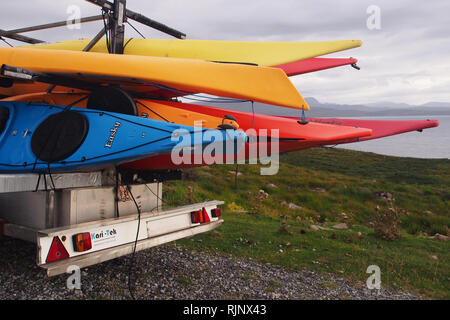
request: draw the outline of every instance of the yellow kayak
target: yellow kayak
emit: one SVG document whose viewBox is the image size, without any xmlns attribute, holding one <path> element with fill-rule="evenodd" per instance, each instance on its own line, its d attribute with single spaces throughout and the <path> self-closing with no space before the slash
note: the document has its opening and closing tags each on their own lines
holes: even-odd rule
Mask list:
<svg viewBox="0 0 450 320">
<path fill-rule="evenodd" d="M 308 105 L 289 79 L 281 69 L 235 64 L 216 63 L 199 60 L 142 56 L 121 55 L 63 50 L 42 50 L 27 48 L 0 48 L 0 65 L 7 65 L 44 73 L 54 73 L 72 81 L 88 83 L 94 85 L 120 85 L 124 90 L 148 94 L 161 97 L 185 95 L 189 93 L 204 93 L 222 97 L 250 100 L 275 105 L 293 108 L 303 108 L 308 109 Z M 8 89 L 13 90 L 14 85 L 10 88 L 2 88 L 0 94 L 8 95 Z"/>
<path fill-rule="evenodd" d="M 251 63 L 263 66 L 273 66 L 337 52 L 361 46 L 363 41 L 357 40 L 319 41 L 303 42 L 246 41 L 193 40 L 163 39 L 126 39 L 125 42 L 124 54 L 135 55 L 192 59 L 226 62 Z M 47 49 L 56 49 L 82 51 L 90 41 L 90 39 L 72 40 L 46 44 L 29 45 L 28 47 Z M 99 52 L 103 53 L 107 52 L 106 42 L 103 38 L 89 51 L 94 52 Z"/>
</svg>

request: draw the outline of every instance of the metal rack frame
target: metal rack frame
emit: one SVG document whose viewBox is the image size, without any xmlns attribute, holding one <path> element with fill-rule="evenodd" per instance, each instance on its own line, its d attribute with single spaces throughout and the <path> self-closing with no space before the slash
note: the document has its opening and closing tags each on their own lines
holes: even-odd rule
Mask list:
<svg viewBox="0 0 450 320">
<path fill-rule="evenodd" d="M 78 21 L 72 20 L 71 23 L 83 23 L 101 20 L 107 18 L 106 28 L 102 28 L 83 51 L 89 51 L 107 32 L 111 32 L 112 45 L 110 53 L 120 54 L 123 53 L 124 41 L 125 23 L 130 19 L 179 39 L 186 39 L 186 34 L 159 22 L 151 19 L 139 13 L 126 8 L 126 0 L 116 0 L 112 3 L 105 0 L 84 0 L 100 7 L 102 11 L 102 15 L 91 16 L 82 18 Z M 28 27 L 9 30 L 0 29 L 0 38 L 3 37 L 31 44 L 42 43 L 46 41 L 21 35 L 20 33 L 35 31 L 59 27 L 67 25 L 69 21 L 59 21 L 57 22 L 44 24 Z"/>
</svg>

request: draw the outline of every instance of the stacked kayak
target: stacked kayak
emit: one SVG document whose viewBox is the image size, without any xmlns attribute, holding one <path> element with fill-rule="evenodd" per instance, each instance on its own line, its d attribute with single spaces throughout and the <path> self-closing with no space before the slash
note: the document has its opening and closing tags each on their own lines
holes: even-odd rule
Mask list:
<svg viewBox="0 0 450 320">
<path fill-rule="evenodd" d="M 199 105 L 186 104 L 172 101 L 161 101 L 145 99 L 136 99 L 137 116 L 169 122 L 175 122 L 185 125 L 198 125 L 209 128 L 217 128 L 225 124 L 230 128 L 235 129 L 239 128 L 246 131 L 253 128 L 252 137 L 245 145 L 245 156 L 248 160 L 250 156 L 252 144 L 256 146 L 256 151 L 263 147 L 270 152 L 272 140 L 276 139 L 279 144 L 280 151 L 291 150 L 294 145 L 299 149 L 312 143 L 325 144 L 341 139 L 356 139 L 371 135 L 372 130 L 364 128 L 357 128 L 353 126 L 338 126 L 311 122 L 306 124 L 299 123 L 299 119 L 291 119 L 287 118 L 238 112 Z M 81 94 L 59 93 L 38 93 L 5 99 L 12 101 L 30 101 L 44 103 L 56 103 L 64 105 L 73 105 L 86 108 L 88 99 L 80 99 Z M 148 170 L 155 169 L 163 169 L 207 164 L 203 161 L 195 163 L 194 158 L 199 155 L 193 152 L 191 159 L 182 164 L 172 162 L 171 155 L 151 156 L 126 166 L 131 168 Z M 216 162 L 224 163 L 228 155 L 225 151 L 220 158 L 216 154 Z"/>
<path fill-rule="evenodd" d="M 354 119 L 332 118 L 307 118 L 304 119 L 311 122 L 335 125 L 340 126 L 349 126 L 369 128 L 372 129 L 372 135 L 356 139 L 345 139 L 335 142 L 335 144 L 340 144 L 364 141 L 381 138 L 413 131 L 419 131 L 439 126 L 439 121 L 430 119 L 422 120 L 372 120 Z M 285 117 L 289 119 L 296 119 L 292 117 Z"/>
<path fill-rule="evenodd" d="M 349 65 L 355 66 L 358 60 L 353 58 L 308 58 L 310 59 L 301 60 L 293 62 L 275 66 L 274 67 L 282 69 L 288 76 L 293 76 L 301 74 L 313 72 L 342 66 Z"/>
<path fill-rule="evenodd" d="M 353 119 L 331 118 L 313 118 L 305 117 L 303 120 L 308 123 L 324 124 L 342 127 L 365 128 L 372 130 L 371 135 L 360 136 L 357 140 L 362 141 L 381 138 L 407 132 L 416 131 L 436 127 L 439 125 L 439 121 L 435 120 L 369 120 Z M 230 110 L 216 107 L 212 107 L 204 105 L 197 105 L 182 103 L 170 102 L 159 102 L 180 109 L 190 111 L 194 110 L 210 116 L 220 117 L 225 114 L 232 115 L 238 122 L 243 130 L 246 130 L 252 126 L 262 128 L 272 121 L 267 119 L 275 118 L 277 119 L 282 118 L 297 122 L 300 121 L 298 117 L 269 116 L 265 115 L 254 115 L 248 112 Z M 342 141 L 337 144 L 355 142 L 356 140 L 352 140 L 338 139 Z"/>
<path fill-rule="evenodd" d="M 440 121 L 434 120 L 371 120 L 349 119 L 309 118 L 301 119 L 307 124 L 300 124 L 300 119 L 295 117 L 285 117 L 264 115 L 207 106 L 165 101 L 157 103 L 187 111 L 194 111 L 211 116 L 221 117 L 229 115 L 235 118 L 242 130 L 255 129 L 255 132 L 261 132 L 261 129 L 266 129 L 269 136 L 272 129 L 278 129 L 278 153 L 292 152 L 319 146 L 343 144 L 381 138 L 402 133 L 421 130 L 438 126 Z M 170 168 L 180 167 L 173 164 L 163 155 L 126 164 L 124 166 L 136 169 L 163 168 L 170 165 Z M 253 140 L 258 154 L 260 148 L 267 150 L 270 156 L 270 138 L 263 141 L 249 139 L 245 146 L 247 158 L 252 154 L 249 150 Z M 284 122 L 280 119 L 287 119 L 291 121 Z M 191 162 L 183 166 L 192 166 Z M 327 125 L 322 127 L 316 124 Z"/>
<path fill-rule="evenodd" d="M 145 56 L 163 58 L 178 58 L 185 59 L 243 64 L 251 64 L 276 67 L 283 70 L 289 76 L 355 63 L 357 59 L 335 59 L 323 58 L 309 59 L 315 57 L 346 50 L 361 46 L 362 42 L 358 40 L 321 41 L 301 42 L 235 41 L 199 40 L 156 39 L 125 39 L 124 55 Z M 63 41 L 54 43 L 22 46 L 28 49 L 43 49 L 51 51 L 59 50 L 82 51 L 89 43 L 90 39 Z M 18 82 L 7 88 L 0 87 L 0 95 L 11 96 L 45 91 L 47 87 L 43 83 L 25 84 Z M 89 52 L 108 53 L 106 40 L 101 39 Z M 176 96 L 175 91 L 162 91 L 166 97 Z M 65 90 L 73 91 L 73 88 L 65 88 Z M 307 106 L 306 102 L 302 101 L 302 105 Z M 60 92 L 63 88 L 57 87 Z M 276 92 L 272 93 L 276 97 Z"/>
<path fill-rule="evenodd" d="M 243 65 L 217 63 L 191 59 L 167 58 L 70 51 L 66 50 L 43 50 L 24 48 L 0 48 L 0 61 L 4 72 L 10 75 L 18 72 L 5 70 L 5 65 L 18 69 L 24 69 L 41 74 L 41 78 L 34 76 L 42 82 L 49 81 L 90 91 L 105 85 L 119 85 L 124 90 L 129 91 L 135 94 L 157 96 L 163 98 L 186 95 L 199 92 L 222 97 L 256 101 L 291 108 L 309 108 L 306 102 L 283 71 L 279 69 L 273 68 Z M 12 84 L 9 96 L 22 94 L 15 91 Z"/>
<path fill-rule="evenodd" d="M 16 173 L 39 172 L 43 173 L 62 172 L 70 172 L 111 166 L 142 158 L 171 152 L 175 148 L 193 148 L 215 143 L 221 145 L 230 142 L 236 145 L 237 150 L 242 148 L 247 137 L 243 131 L 229 130 L 209 130 L 121 114 L 94 110 L 35 103 L 11 102 L 2 101 L 0 105 L 0 172 L 7 173 Z"/>
<path fill-rule="evenodd" d="M 27 94 L 4 98 L 3 101 L 12 101 L 33 102 L 71 106 L 82 108 L 93 108 L 97 110 L 113 111 L 156 120 L 192 126 L 196 125 L 206 128 L 219 128 L 219 126 L 226 125 L 238 129 L 239 125 L 236 120 L 218 116 L 214 116 L 190 110 L 183 110 L 169 104 L 164 101 L 144 99 L 133 99 L 128 96 L 119 97 L 115 91 L 110 91 L 106 94 L 109 94 L 108 98 L 104 98 L 101 102 L 95 102 L 90 93 L 83 93 L 77 92 L 73 93 L 61 92 L 54 92 L 50 93 L 44 92 Z M 128 104 L 124 99 L 129 99 Z M 116 93 L 116 95 L 111 94 Z"/>
<path fill-rule="evenodd" d="M 317 146 L 347 143 L 379 138 L 395 134 L 429 128 L 437 126 L 438 122 L 434 120 L 406 120 L 402 121 L 343 119 L 309 118 L 304 119 L 306 123 L 302 124 L 299 118 L 262 115 L 207 106 L 182 103 L 178 102 L 144 99 L 135 99 L 139 119 L 146 118 L 157 120 L 167 123 L 177 123 L 190 126 L 199 125 L 205 128 L 217 128 L 224 124 L 235 129 L 239 128 L 245 131 L 252 129 L 251 134 L 256 136 L 250 136 L 243 149 L 246 160 L 252 156 L 252 147 L 258 156 L 260 149 L 267 150 L 267 156 L 271 153 L 272 134 L 276 131 L 276 138 L 278 145 L 277 152 L 282 153 L 296 151 Z M 170 154 L 151 155 L 132 162 L 123 164 L 124 167 L 143 170 L 154 170 L 207 165 L 203 159 L 199 162 L 193 160 L 199 154 L 193 153 L 187 162 L 181 163 L 173 162 Z M 87 107 L 89 95 L 81 93 L 63 93 L 39 93 L 13 97 L 4 100 L 17 101 L 31 101 L 37 103 L 54 103 L 67 106 L 71 105 L 83 108 Z M 225 163 L 227 155 L 225 151 L 221 157 L 216 159 L 218 163 Z"/>
<path fill-rule="evenodd" d="M 254 41 L 236 41 L 202 40 L 156 39 L 125 39 L 124 54 L 129 55 L 177 58 L 224 62 L 255 64 L 262 66 L 272 66 L 279 65 L 346 50 L 358 47 L 362 45 L 362 41 L 356 40 L 321 41 L 300 42 Z M 42 44 L 23 46 L 27 48 L 37 48 L 51 50 L 63 50 L 82 51 L 89 43 L 92 39 L 85 39 L 83 40 L 76 40 L 64 41 L 48 44 Z M 104 53 L 108 53 L 106 41 L 102 40 L 97 43 L 90 51 Z"/>
<path fill-rule="evenodd" d="M 266 122 L 266 125 L 260 126 L 255 126 L 251 128 L 241 127 L 247 133 L 248 141 L 242 150 L 242 154 L 236 154 L 232 157 L 225 153 L 220 157 L 216 157 L 214 163 L 233 163 L 238 160 L 253 160 L 259 158 L 262 153 L 266 156 L 271 156 L 273 152 L 278 153 L 290 151 L 294 151 L 307 148 L 310 145 L 330 144 L 337 140 L 346 139 L 356 139 L 363 137 L 370 136 L 373 130 L 369 129 L 330 125 L 311 122 L 307 124 L 300 124 L 298 120 L 285 119 L 278 117 L 259 115 L 255 115 L 255 122 L 262 123 Z M 175 163 L 166 155 L 157 155 L 159 156 L 150 157 L 130 163 L 124 164 L 124 167 L 143 170 L 150 170 L 198 166 L 211 164 L 204 161 L 201 162 L 195 161 L 194 155 L 188 159 L 183 163 Z M 274 142 L 278 145 L 275 147 L 271 146 Z M 232 111 L 229 115 L 233 115 Z"/>
<path fill-rule="evenodd" d="M 7 97 L 0 102 L 0 172 L 30 172 L 79 171 L 119 165 L 134 169 L 149 170 L 165 169 L 212 164 L 199 156 L 215 142 L 215 164 L 238 159 L 238 153 L 243 153 L 245 160 L 260 156 L 259 150 L 263 148 L 268 156 L 272 152 L 290 152 L 318 146 L 354 142 L 438 126 L 438 121 L 390 121 L 374 120 L 302 118 L 271 116 L 178 102 L 174 98 L 185 96 L 199 98 L 215 96 L 216 101 L 254 101 L 283 107 L 308 110 L 309 106 L 287 77 L 348 65 L 357 66 L 354 58 L 324 58 L 320 56 L 361 46 L 360 40 L 308 42 L 252 42 L 236 41 L 127 39 L 123 56 L 107 54 L 106 41 L 100 41 L 88 52 L 81 52 L 91 40 L 87 39 L 12 48 L 0 48 L 1 75 L 10 79 L 1 78 L 0 94 Z M 187 162 L 174 161 L 174 149 Z M 225 147 L 231 143 L 234 147 L 230 149 Z"/>
<path fill-rule="evenodd" d="M 316 58 L 320 56 L 351 49 L 361 46 L 362 42 L 358 40 L 319 41 L 315 42 L 283 42 L 239 41 L 198 40 L 156 39 L 127 39 L 124 54 L 163 57 L 169 57 L 224 62 L 246 63 L 264 66 L 269 66 L 282 69 L 288 76 L 292 76 L 347 65 L 354 65 L 358 59 L 350 58 Z M 37 44 L 26 47 L 46 49 L 82 51 L 90 41 L 90 39 L 80 40 L 63 41 L 50 44 Z M 106 53 L 107 49 L 106 41 L 99 41 L 90 51 Z"/>
</svg>

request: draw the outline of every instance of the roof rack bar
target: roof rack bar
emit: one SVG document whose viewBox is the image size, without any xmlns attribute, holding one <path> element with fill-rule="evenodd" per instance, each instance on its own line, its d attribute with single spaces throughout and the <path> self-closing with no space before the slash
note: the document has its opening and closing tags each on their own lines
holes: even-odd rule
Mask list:
<svg viewBox="0 0 450 320">
<path fill-rule="evenodd" d="M 120 48 L 123 43 L 123 22 L 126 22 L 126 18 L 128 18 L 172 36 L 181 39 L 186 39 L 186 34 L 165 25 L 149 18 L 141 14 L 125 8 L 126 0 L 114 0 L 114 4 L 105 0 L 85 0 L 100 7 L 104 10 L 114 13 L 114 16 L 109 17 L 116 21 L 111 21 L 106 30 L 110 29 L 114 29 L 113 34 L 113 41 L 116 45 L 113 47 L 117 49 L 112 53 L 122 53 Z M 9 30 L 0 29 L 0 38 L 3 37 L 31 44 L 45 43 L 45 41 L 38 39 L 21 35 L 19 33 L 29 32 L 63 26 L 69 23 L 82 23 L 100 20 L 104 19 L 103 15 L 97 15 L 82 18 L 79 20 L 68 20 L 28 27 Z M 100 38 L 106 33 L 103 29 L 97 35 L 90 44 L 86 47 L 84 51 L 89 51 L 98 41 L 97 37 L 101 34 Z M 125 10 L 123 17 L 118 17 L 123 13 L 118 11 L 116 7 L 120 2 Z"/>
<path fill-rule="evenodd" d="M 16 34 L 10 34 L 9 31 L 4 30 L 0 29 L 0 36 L 23 42 L 32 44 L 43 43 L 44 43 L 44 41 L 37 39 L 20 35 Z"/>
<path fill-rule="evenodd" d="M 0 75 L 11 78 L 16 79 L 24 80 L 35 81 L 78 89 L 91 91 L 99 87 L 83 80 L 74 79 L 66 77 L 62 75 L 46 73 L 38 72 L 31 70 L 12 66 L 3 64 L 0 69 Z"/>
<path fill-rule="evenodd" d="M 106 33 L 107 27 L 108 29 L 109 24 L 107 24 L 106 28 L 104 27 L 88 44 L 82 51 L 88 52 L 89 51 L 94 47 L 97 43 Z"/>
<path fill-rule="evenodd" d="M 70 23 L 82 23 L 95 21 L 102 20 L 102 15 L 95 15 L 97 16 L 92 16 L 79 19 L 79 21 L 78 21 L 74 19 L 45 24 L 29 27 L 22 28 L 11 30 L 6 31 L 5 37 L 7 35 L 21 33 L 34 31 L 64 26 Z"/>
</svg>

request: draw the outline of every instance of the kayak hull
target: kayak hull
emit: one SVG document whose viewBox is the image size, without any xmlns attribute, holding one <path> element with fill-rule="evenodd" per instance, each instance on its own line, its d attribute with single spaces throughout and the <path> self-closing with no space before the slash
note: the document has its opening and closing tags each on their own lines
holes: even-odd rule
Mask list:
<svg viewBox="0 0 450 320">
<path fill-rule="evenodd" d="M 422 120 L 374 120 L 352 119 L 326 118 L 306 118 L 307 121 L 318 123 L 330 124 L 340 126 L 349 126 L 369 128 L 373 131 L 372 135 L 358 138 L 359 139 L 343 139 L 337 142 L 339 144 L 350 143 L 381 138 L 413 131 L 419 131 L 439 126 L 439 121 L 430 119 Z M 291 119 L 296 119 L 292 117 L 285 117 Z"/>
<path fill-rule="evenodd" d="M 188 95 L 192 93 L 204 93 L 221 97 L 257 101 L 292 108 L 309 108 L 306 102 L 283 71 L 276 68 L 261 67 L 244 65 L 216 63 L 190 59 L 168 58 L 141 56 L 120 55 L 101 53 L 81 52 L 65 50 L 43 50 L 24 48 L 5 48 L 0 48 L 0 63 L 6 65 L 48 74 L 62 78 L 75 88 L 81 83 L 85 86 L 119 85 L 127 91 L 166 98 Z M 8 96 L 19 94 L 13 83 L 12 87 L 0 89 L 0 94 Z"/>
<path fill-rule="evenodd" d="M 240 63 L 250 63 L 262 66 L 273 66 L 310 58 L 350 49 L 361 46 L 362 42 L 358 40 L 319 41 L 301 42 L 249 41 L 192 40 L 163 39 L 126 39 L 125 42 L 124 54 L 133 55 L 139 55 L 159 57 L 166 57 Z M 90 39 L 76 40 L 64 41 L 48 44 L 29 45 L 23 47 L 27 47 L 56 50 L 65 50 L 82 51 L 90 41 Z M 107 52 L 106 42 L 103 38 L 89 51 L 105 53 Z"/>
<path fill-rule="evenodd" d="M 195 121 L 203 123 L 205 127 L 214 128 L 223 123 L 231 124 L 244 130 L 249 135 L 249 141 L 242 150 L 244 159 L 258 158 L 263 150 L 268 155 L 275 153 L 282 153 L 301 148 L 305 148 L 314 143 L 330 143 L 339 139 L 355 139 L 372 134 L 370 129 L 350 127 L 342 127 L 311 122 L 305 125 L 298 123 L 299 119 L 290 119 L 279 117 L 248 113 L 216 108 L 200 105 L 195 105 L 169 101 L 163 101 L 144 99 L 135 99 L 139 116 L 172 122 L 177 122 L 184 125 L 193 125 Z M 197 156 L 193 155 L 182 164 L 174 163 L 168 154 L 151 157 L 123 165 L 129 168 L 145 170 L 167 169 L 212 164 L 204 161 Z M 53 103 L 86 107 L 86 100 L 83 94 L 51 93 L 41 93 L 14 97 L 6 100 L 14 100 Z M 238 158 L 224 155 L 215 159 L 217 163 L 233 162 Z M 226 115 L 233 117 L 238 121 L 227 123 Z M 271 144 L 271 139 L 278 139 L 277 146 Z"/>
<path fill-rule="evenodd" d="M 274 66 L 274 67 L 282 69 L 288 77 L 322 70 L 338 67 L 341 66 L 356 64 L 358 60 L 353 58 L 308 58 L 310 59 L 301 60 L 285 64 Z"/>
<path fill-rule="evenodd" d="M 365 128 L 371 131 L 372 135 L 361 135 L 360 137 L 346 138 L 341 139 L 339 138 L 319 141 L 303 140 L 279 141 L 278 148 L 274 150 L 280 154 L 284 153 L 298 151 L 319 146 L 343 144 L 382 138 L 393 135 L 414 131 L 418 131 L 439 126 L 439 121 L 435 120 L 371 120 L 349 119 L 309 118 L 304 119 L 310 123 L 327 124 L 336 127 L 347 128 Z M 179 108 L 190 110 L 195 109 L 196 111 L 220 117 L 226 114 L 233 115 L 239 123 L 241 129 L 246 130 L 251 126 L 253 115 L 247 112 L 236 111 L 206 106 L 183 104 L 175 104 Z M 125 167 L 136 169 L 147 169 L 152 168 L 157 169 L 180 168 L 180 166 L 173 165 L 165 155 L 161 155 L 125 164 Z M 258 142 L 256 147 L 257 155 L 260 149 L 267 150 L 267 154 L 271 155 L 272 146 L 269 141 L 267 144 Z M 251 154 L 250 149 L 250 144 L 246 143 L 245 147 L 246 155 Z M 299 118 L 289 117 L 274 117 L 277 118 L 286 118 L 296 122 Z M 261 124 L 264 129 L 264 124 L 255 121 L 255 128 Z M 205 164 L 192 164 L 191 166 L 199 166 Z"/>
<path fill-rule="evenodd" d="M 305 120 L 310 123 L 325 124 L 344 127 L 367 128 L 372 130 L 372 134 L 363 136 L 353 139 L 336 139 L 342 143 L 346 143 L 376 139 L 398 134 L 414 131 L 418 131 L 439 126 L 439 120 L 373 120 L 352 119 L 330 118 L 322 118 L 306 117 Z M 243 130 L 251 126 L 251 122 L 253 117 L 252 113 L 241 111 L 237 111 L 201 105 L 196 105 L 180 103 L 165 102 L 177 108 L 207 114 L 207 115 L 219 117 L 225 114 L 233 115 L 237 120 Z M 263 119 L 282 118 L 294 121 L 298 121 L 299 117 L 273 116 L 257 115 Z M 262 126 L 267 125 L 262 122 Z"/>
<path fill-rule="evenodd" d="M 188 126 L 201 126 L 205 128 L 210 128 L 215 129 L 224 124 L 230 125 L 237 129 L 239 128 L 239 124 L 235 121 L 216 116 L 209 115 L 193 111 L 183 110 L 166 104 L 157 100 L 141 99 L 134 99 L 137 113 L 135 115 L 140 117 L 169 122 L 176 123 Z M 51 93 L 42 92 L 19 95 L 2 99 L 1 101 L 8 101 L 31 102 L 51 104 L 66 106 L 71 106 L 81 108 L 87 108 L 89 93 L 75 92 L 69 93 L 55 91 Z"/>
<path fill-rule="evenodd" d="M 137 116 L 142 117 L 190 126 L 193 126 L 198 123 L 207 128 L 216 128 L 222 124 L 228 124 L 244 130 L 253 129 L 258 130 L 263 129 L 267 131 L 259 131 L 257 136 L 266 136 L 271 137 L 271 130 L 277 130 L 277 137 L 282 140 L 333 141 L 337 139 L 342 139 L 365 136 L 371 134 L 370 130 L 352 128 L 351 130 L 341 128 L 317 123 L 311 123 L 303 125 L 298 122 L 300 118 L 289 118 L 235 111 L 201 105 L 181 103 L 180 102 L 145 99 L 134 99 L 137 107 Z M 3 99 L 3 101 L 15 101 L 38 102 L 65 105 L 71 105 L 82 108 L 86 108 L 87 103 L 86 94 L 78 93 L 73 94 L 65 93 L 37 93 Z M 226 119 L 227 115 L 233 116 L 237 121 L 231 121 Z"/>
<path fill-rule="evenodd" d="M 214 141 L 219 147 L 232 141 L 234 147 L 233 152 L 241 149 L 245 142 L 246 136 L 242 131 L 232 130 L 208 130 L 127 115 L 73 107 L 69 108 L 62 106 L 37 103 L 0 102 L 1 125 L 0 146 L 0 173 L 31 173 L 74 172 L 101 168 L 160 154 L 170 155 L 175 148 L 191 148 L 200 147 L 200 151 Z"/>
<path fill-rule="evenodd" d="M 281 117 L 249 113 L 229 110 L 200 105 L 196 105 L 165 101 L 158 103 L 184 110 L 193 111 L 219 117 L 230 115 L 236 118 L 240 128 L 245 131 L 249 139 L 239 155 L 241 160 L 254 160 L 265 156 L 269 156 L 308 148 L 321 145 L 333 144 L 337 141 L 343 140 L 356 139 L 372 135 L 372 130 L 365 128 L 357 128 L 353 126 L 340 126 L 310 122 L 306 124 L 299 124 L 299 118 L 288 119 Z M 181 165 L 175 164 L 165 155 L 159 155 L 124 164 L 123 167 L 142 170 L 151 170 L 172 169 L 188 167 L 208 165 L 209 164 L 193 158 Z M 219 163 L 236 163 L 237 157 L 225 157 L 219 158 Z M 272 139 L 277 139 L 277 144 L 272 143 Z"/>
</svg>

